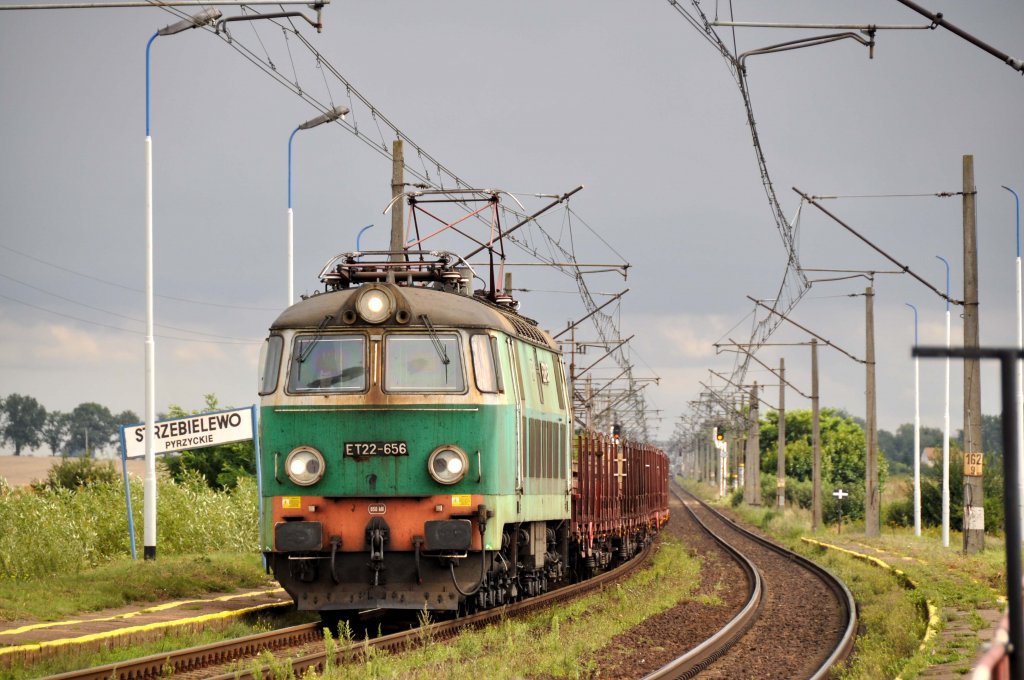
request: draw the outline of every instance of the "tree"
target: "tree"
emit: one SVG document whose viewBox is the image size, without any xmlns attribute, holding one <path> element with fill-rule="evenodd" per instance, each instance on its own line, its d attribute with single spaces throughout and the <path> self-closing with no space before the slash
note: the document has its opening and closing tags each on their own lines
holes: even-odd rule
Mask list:
<svg viewBox="0 0 1024 680">
<path fill-rule="evenodd" d="M 237 484 L 239 477 L 255 476 L 255 447 L 251 441 L 246 441 L 203 448 L 195 451 L 182 451 L 178 456 L 165 458 L 164 462 L 174 480 L 179 482 L 183 480 L 187 471 L 196 471 L 204 477 L 208 486 L 214 489 L 233 489 Z M 211 394 L 204 395 L 205 407 L 191 413 L 176 405 L 170 405 L 168 418 L 178 418 L 196 414 L 222 410 L 215 395 Z"/>
<path fill-rule="evenodd" d="M 1000 432 L 1001 420 L 1000 416 L 982 416 L 984 451 L 983 480 L 985 533 L 997 533 L 1003 530 L 1004 515 L 1003 500 L 1003 466 L 1001 441 L 996 447 L 988 437 L 994 437 L 994 432 Z M 922 523 L 926 526 L 942 526 L 942 466 L 941 462 L 921 467 L 921 495 Z M 959 437 L 950 440 L 949 459 L 950 527 L 955 529 L 962 528 L 963 520 L 964 469 L 961 432 Z M 909 526 L 912 522 L 912 499 L 906 499 L 898 517 L 891 517 L 892 521 Z M 927 445 L 941 448 L 941 432 L 929 427 Z M 921 429 L 922 448 L 926 445 L 925 429 Z M 931 435 L 938 431 L 938 441 Z"/>
<path fill-rule="evenodd" d="M 898 427 L 895 433 L 879 429 L 879 446 L 888 461 L 897 464 L 893 467 L 903 471 L 912 470 L 914 458 L 914 425 L 910 423 L 904 423 Z M 922 449 L 929 447 L 940 447 L 944 435 L 941 429 L 930 427 L 922 427 L 920 431 L 920 444 Z"/>
<path fill-rule="evenodd" d="M 58 411 L 49 411 L 47 415 L 45 423 L 42 429 L 42 438 L 51 450 L 52 455 L 56 456 L 63 452 L 68 440 L 70 418 L 69 414 Z"/>
<path fill-rule="evenodd" d="M 114 422 L 118 427 L 123 426 L 135 425 L 143 421 L 134 411 L 129 410 L 125 410 L 113 417 Z"/>
<path fill-rule="evenodd" d="M 12 394 L 0 402 L 0 406 L 5 416 L 2 429 L 0 433 L 0 441 L 13 443 L 15 450 L 15 456 L 20 455 L 23 447 L 36 448 L 41 444 L 41 432 L 46 420 L 46 409 L 32 397 L 16 394 Z"/>
<path fill-rule="evenodd" d="M 866 440 L 864 430 L 857 420 L 842 410 L 826 408 L 821 410 L 819 419 L 822 455 L 822 491 L 827 522 L 836 509 L 830 501 L 832 489 L 841 488 L 851 494 L 844 506 L 844 516 L 855 517 L 863 515 Z M 811 480 L 813 459 L 812 426 L 812 415 L 810 410 L 786 411 L 786 473 L 788 479 L 804 482 Z M 775 473 L 777 463 L 778 412 L 769 412 L 761 423 L 761 469 L 767 476 Z M 884 460 L 879 464 L 879 484 L 883 485 L 888 469 Z M 787 485 L 787 498 L 791 494 Z"/>
<path fill-rule="evenodd" d="M 997 454 L 1001 459 L 1003 450 L 1002 433 L 1002 420 L 1001 415 L 982 415 L 981 427 L 982 431 L 982 451 L 987 454 Z M 957 432 L 956 440 L 962 449 L 964 438 L 964 432 L 962 429 Z"/>
<path fill-rule="evenodd" d="M 96 403 L 91 402 L 79 404 L 71 413 L 69 419 L 69 436 L 67 444 L 67 449 L 72 456 L 82 455 L 109 446 L 117 441 L 117 427 L 113 416 L 108 408 Z"/>
</svg>

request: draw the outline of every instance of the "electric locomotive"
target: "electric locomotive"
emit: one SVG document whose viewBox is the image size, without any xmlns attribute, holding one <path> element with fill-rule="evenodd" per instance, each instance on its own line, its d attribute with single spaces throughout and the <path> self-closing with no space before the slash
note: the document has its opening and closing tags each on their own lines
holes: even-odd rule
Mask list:
<svg viewBox="0 0 1024 680">
<path fill-rule="evenodd" d="M 288 307 L 272 325 L 261 355 L 260 426 L 264 505 L 260 541 L 270 569 L 302 610 L 319 610 L 322 615 L 373 608 L 447 610 L 493 606 L 516 598 L 540 593 L 569 576 L 572 508 L 572 408 L 558 345 L 531 320 L 517 313 L 508 294 L 472 295 L 467 265 L 450 252 L 403 252 L 399 254 L 353 253 L 336 256 L 320 273 L 327 290 Z"/>
</svg>

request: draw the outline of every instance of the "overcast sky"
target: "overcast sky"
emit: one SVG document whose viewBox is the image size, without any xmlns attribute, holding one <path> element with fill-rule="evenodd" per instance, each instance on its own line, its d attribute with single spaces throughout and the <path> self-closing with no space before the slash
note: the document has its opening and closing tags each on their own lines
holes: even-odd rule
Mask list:
<svg viewBox="0 0 1024 680">
<path fill-rule="evenodd" d="M 581 262 L 630 262 L 628 280 L 611 273 L 587 279 L 595 294 L 631 290 L 614 313 L 639 374 L 661 378 L 645 391 L 664 439 L 713 371 L 730 372 L 733 355 L 717 354 L 712 343 L 749 339 L 753 298 L 773 298 L 787 262 L 760 180 L 740 94 L 721 56 L 664 0 L 376 2 L 336 0 L 324 10 L 322 34 L 299 22 L 301 32 L 379 111 L 438 161 L 472 184 L 517 192 L 530 210 L 546 202 L 527 195 L 587 187 L 570 200 L 574 216 L 553 212 L 544 227 L 567 243 L 570 229 Z M 155 30 L 177 20 L 164 10 L 144 9 L 0 11 L 0 394 L 30 394 L 50 410 L 70 410 L 83 401 L 143 414 L 145 45 Z M 295 126 L 319 113 L 210 32 L 196 30 L 157 39 L 151 48 L 158 407 L 199 408 L 210 391 L 231 407 L 254 403 L 258 345 L 286 299 L 287 141 Z M 945 30 L 879 31 L 873 60 L 854 40 L 747 59 L 752 103 L 769 170 L 788 219 L 800 205 L 792 186 L 814 195 L 911 195 L 961 191 L 962 156 L 973 154 L 978 192 L 981 339 L 986 346 L 1016 344 L 1014 199 L 1001 185 L 1024 191 L 1024 78 L 998 60 Z M 363 226 L 362 249 L 387 247 L 390 161 L 338 124 L 300 132 L 293 146 L 297 292 L 312 292 L 325 259 L 354 247 Z M 953 297 L 962 298 L 961 198 L 915 197 L 830 199 L 828 209 L 939 288 L 946 286 L 941 256 L 950 260 Z M 921 344 L 945 343 L 945 302 L 908 276 L 880 275 L 874 280 L 880 426 L 889 430 L 913 420 L 913 303 L 919 307 Z M 731 5 L 737 21 L 925 25 L 927 20 L 895 1 L 735 0 L 720 5 L 720 20 Z M 791 315 L 796 321 L 863 359 L 864 297 L 865 279 L 815 284 Z M 284 31 L 265 23 L 256 35 L 252 25 L 230 24 L 236 38 L 324 103 L 349 104 L 349 95 Z M 893 269 L 892 265 L 811 206 L 804 206 L 798 232 L 799 259 L 806 268 Z M 1024 5 L 1010 0 L 925 1 L 961 28 L 1016 57 L 1024 57 Z M 555 331 L 584 313 L 571 278 L 517 267 L 523 312 Z M 832 349 L 820 349 L 822 404 L 864 416 L 864 368 Z M 944 361 L 921 362 L 922 424 L 942 427 Z M 723 34 L 740 52 L 828 31 L 746 28 Z M 809 352 L 804 346 L 766 347 L 759 358 L 774 366 L 785 356 L 788 379 L 809 392 Z M 984 366 L 983 412 L 1000 412 L 995 365 Z M 962 427 L 962 368 L 952 365 L 952 429 Z M 783 324 L 772 342 L 805 343 L 808 334 Z M 952 309 L 953 345 L 962 344 L 960 308 Z M 808 408 L 807 401 L 790 391 L 786 408 Z M 750 371 L 747 379 L 775 383 L 765 371 Z M 361 130 L 384 129 L 363 114 Z M 712 16 L 720 3 L 702 3 Z M 764 398 L 777 403 L 776 386 Z"/>
</svg>

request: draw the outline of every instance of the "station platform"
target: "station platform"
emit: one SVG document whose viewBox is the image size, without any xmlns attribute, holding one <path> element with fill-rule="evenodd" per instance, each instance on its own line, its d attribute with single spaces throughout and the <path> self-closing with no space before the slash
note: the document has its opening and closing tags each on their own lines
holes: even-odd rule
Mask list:
<svg viewBox="0 0 1024 680">
<path fill-rule="evenodd" d="M 1004 614 L 1002 607 L 988 607 L 936 606 L 926 600 L 928 625 L 919 649 L 924 650 L 930 645 L 938 660 L 918 673 L 915 677 L 930 680 L 957 680 L 967 677 L 994 640 L 998 639 Z M 916 589 L 917 585 L 904 572 L 916 562 L 922 562 L 919 558 L 900 554 L 861 542 L 831 536 L 820 540 L 804 538 L 804 542 L 830 550 L 840 551 L 872 563 L 893 573 L 905 588 Z M 1005 599 L 994 594 L 1000 603 L 1005 604 Z M 954 649 L 963 654 L 949 652 Z"/>
<path fill-rule="evenodd" d="M 158 638 L 171 629 L 225 625 L 234 618 L 257 611 L 276 608 L 285 609 L 294 605 L 292 600 L 281 587 L 237 591 L 233 593 L 182 599 L 158 603 L 145 603 L 77 615 L 64 620 L 44 622 L 10 621 L 0 622 L 0 669 L 37 661 L 71 647 L 81 650 L 100 649 Z"/>
</svg>

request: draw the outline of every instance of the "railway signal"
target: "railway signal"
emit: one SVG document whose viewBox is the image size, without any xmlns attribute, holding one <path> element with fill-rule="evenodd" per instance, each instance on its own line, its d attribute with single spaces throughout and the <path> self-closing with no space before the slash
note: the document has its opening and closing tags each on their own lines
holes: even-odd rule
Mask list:
<svg viewBox="0 0 1024 680">
<path fill-rule="evenodd" d="M 838 512 L 838 533 L 841 533 L 842 519 L 842 500 L 850 495 L 849 493 L 840 488 L 831 494 L 837 498 Z"/>
</svg>

